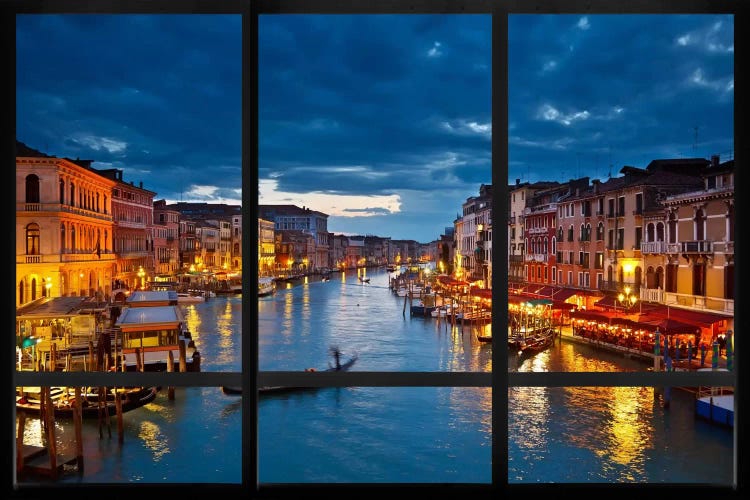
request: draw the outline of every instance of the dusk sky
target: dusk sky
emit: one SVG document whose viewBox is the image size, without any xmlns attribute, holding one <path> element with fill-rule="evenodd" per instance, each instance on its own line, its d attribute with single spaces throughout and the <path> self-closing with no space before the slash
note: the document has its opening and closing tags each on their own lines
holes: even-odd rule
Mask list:
<svg viewBox="0 0 750 500">
<path fill-rule="evenodd" d="M 261 15 L 259 22 L 259 203 L 290 203 L 327 213 L 330 232 L 368 234 L 427 242 L 438 238 L 454 220 L 466 198 L 477 195 L 481 184 L 491 184 L 491 17 L 487 15 Z M 47 154 L 93 160 L 96 168 L 121 168 L 125 178 L 157 193 L 156 200 L 241 203 L 241 17 L 234 15 L 34 15 L 17 16 L 17 139 Z M 652 159 L 721 155 L 722 160 L 733 158 L 734 22 L 729 15 L 511 15 L 509 21 L 509 182 L 616 176 L 625 164 L 644 168 Z"/>
</svg>

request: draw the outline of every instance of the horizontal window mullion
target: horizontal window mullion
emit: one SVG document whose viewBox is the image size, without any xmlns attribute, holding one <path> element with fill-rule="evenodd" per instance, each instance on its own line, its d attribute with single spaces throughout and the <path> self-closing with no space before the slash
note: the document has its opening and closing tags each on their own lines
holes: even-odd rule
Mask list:
<svg viewBox="0 0 750 500">
<path fill-rule="evenodd" d="M 736 375 L 732 372 L 721 371 L 689 372 L 542 372 L 526 373 L 516 372 L 508 373 L 509 386 L 519 387 L 524 386 L 548 387 L 599 386 L 617 386 L 621 387 L 656 386 L 691 387 L 706 386 L 715 387 L 736 385 Z"/>
<path fill-rule="evenodd" d="M 74 372 L 14 372 L 15 386 L 163 386 L 186 387 L 194 386 L 211 387 L 219 387 L 223 385 L 240 385 L 242 380 L 242 373 L 237 372 L 114 372 L 72 371 Z"/>
<path fill-rule="evenodd" d="M 443 386 L 464 387 L 490 387 L 492 383 L 492 373 L 480 372 L 338 372 L 260 371 L 257 376 L 258 386 L 343 387 L 439 387 Z"/>
</svg>

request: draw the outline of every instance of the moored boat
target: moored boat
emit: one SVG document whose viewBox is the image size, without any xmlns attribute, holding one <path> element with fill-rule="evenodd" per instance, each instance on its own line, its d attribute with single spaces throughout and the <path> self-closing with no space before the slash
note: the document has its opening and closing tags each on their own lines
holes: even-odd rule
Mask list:
<svg viewBox="0 0 750 500">
<path fill-rule="evenodd" d="M 165 302 L 160 294 L 167 292 L 139 292 L 128 298 L 128 306 L 123 309 L 114 325 L 122 331 L 122 342 L 121 347 L 124 369 L 128 371 L 136 371 L 142 366 L 142 371 L 168 371 L 169 353 L 172 353 L 173 367 L 174 371 L 180 371 L 181 350 L 185 357 L 186 370 L 194 372 L 200 371 L 200 354 L 196 347 L 184 317 L 182 309 L 176 302 Z M 140 359 L 135 355 L 140 352 Z"/>
<path fill-rule="evenodd" d="M 271 295 L 275 292 L 275 283 L 273 277 L 258 277 L 258 296 L 261 297 Z"/>
<path fill-rule="evenodd" d="M 104 414 L 115 415 L 117 410 L 115 392 L 111 388 L 101 398 L 96 387 L 81 393 L 81 414 L 83 418 L 96 418 Z M 116 389 L 121 399 L 121 409 L 123 413 L 139 408 L 153 401 L 158 393 L 158 387 L 137 387 L 135 388 Z M 74 414 L 75 397 L 73 388 L 52 388 L 51 392 L 55 395 L 51 396 L 55 417 L 72 418 Z M 24 387 L 17 391 L 16 402 L 16 409 L 32 415 L 39 415 L 42 407 L 39 387 Z"/>
<path fill-rule="evenodd" d="M 205 297 L 196 293 L 184 292 L 177 292 L 177 299 L 178 303 L 184 304 L 197 303 L 201 303 L 205 301 Z"/>
</svg>

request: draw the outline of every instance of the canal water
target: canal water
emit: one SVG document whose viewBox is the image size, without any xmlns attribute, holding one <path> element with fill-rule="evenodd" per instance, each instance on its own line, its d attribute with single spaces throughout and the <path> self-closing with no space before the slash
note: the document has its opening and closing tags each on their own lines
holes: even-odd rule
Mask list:
<svg viewBox="0 0 750 500">
<path fill-rule="evenodd" d="M 258 472 L 261 483 L 491 483 L 492 411 L 490 388 L 396 387 L 331 388 L 263 397 L 258 402 Z M 733 433 L 694 418 L 692 394 L 673 389 L 670 408 L 666 410 L 650 388 L 531 388 L 509 388 L 508 481 L 512 483 L 578 482 L 732 483 Z M 339 346 L 344 356 L 359 355 L 352 371 L 492 371 L 492 345 L 478 342 L 468 326 L 464 331 L 430 318 L 410 317 L 403 300 L 388 288 L 388 272 L 367 270 L 371 282 L 362 284 L 355 272 L 333 274 L 330 282 L 312 281 L 281 286 L 274 295 L 257 299 L 260 370 L 326 369 L 330 360 L 329 347 Z M 149 405 L 125 414 L 125 444 L 117 444 L 116 430 L 100 439 L 96 421 L 84 425 L 85 470 L 82 478 L 72 471 L 61 480 L 66 483 L 240 483 L 242 471 L 241 426 L 241 398 L 224 395 L 219 388 L 177 388 L 174 402 L 167 399 L 165 390 Z M 205 371 L 241 371 L 241 296 L 220 296 L 186 308 Z M 640 369 L 639 362 L 562 340 L 546 351 L 521 362 L 511 353 L 507 359 L 512 370 L 615 371 Z M 63 425 L 58 430 L 59 441 L 71 440 L 73 429 Z M 34 426 L 29 423 L 28 438 L 34 438 Z"/>
</svg>

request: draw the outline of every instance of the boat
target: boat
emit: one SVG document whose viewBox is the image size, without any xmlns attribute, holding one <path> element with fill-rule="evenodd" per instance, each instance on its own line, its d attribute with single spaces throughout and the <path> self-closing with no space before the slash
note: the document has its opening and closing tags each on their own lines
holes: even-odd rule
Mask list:
<svg viewBox="0 0 750 500">
<path fill-rule="evenodd" d="M 422 301 L 420 301 L 416 304 L 410 306 L 411 315 L 415 316 L 419 316 L 432 317 L 432 312 L 438 308 L 433 305 L 427 305 Z"/>
<path fill-rule="evenodd" d="M 115 323 L 115 327 L 121 332 L 121 347 L 124 371 L 137 371 L 141 363 L 143 371 L 168 371 L 169 356 L 171 352 L 174 371 L 180 371 L 180 351 L 184 352 L 187 371 L 196 372 L 200 371 L 200 354 L 195 345 L 180 306 L 167 295 L 174 292 L 140 291 L 131 295 Z M 137 360 L 135 351 L 140 351 L 141 359 Z"/>
<path fill-rule="evenodd" d="M 536 329 L 528 335 L 517 339 L 516 347 L 517 347 L 519 356 L 525 356 L 532 355 L 545 350 L 554 344 L 555 330 L 550 327 Z"/>
<path fill-rule="evenodd" d="M 717 425 L 721 427 L 734 428 L 734 389 L 731 387 L 699 387 L 696 393 L 695 406 L 696 417 Z M 727 371 L 726 368 L 701 368 L 697 371 Z"/>
<path fill-rule="evenodd" d="M 116 403 L 115 394 L 112 389 L 108 389 L 101 405 L 98 388 L 82 391 L 81 396 L 82 405 L 81 410 L 82 418 L 97 418 L 101 415 L 116 415 Z M 123 413 L 142 407 L 155 399 L 158 391 L 158 387 L 135 387 L 137 388 L 116 389 L 121 397 L 121 409 Z M 74 412 L 75 397 L 73 388 L 63 388 L 57 387 L 50 390 L 55 417 L 73 418 Z M 40 398 L 41 392 L 39 387 L 24 387 L 17 391 L 16 400 L 16 408 L 18 412 L 22 411 L 32 415 L 38 416 L 42 405 Z"/>
<path fill-rule="evenodd" d="M 478 341 L 480 342 L 487 343 L 491 343 L 492 341 L 492 335 L 488 335 L 480 334 L 478 333 L 476 336 Z"/>
<path fill-rule="evenodd" d="M 329 350 L 334 359 L 334 364 L 329 363 L 327 369 L 323 370 L 327 372 L 338 371 L 348 371 L 354 365 L 358 358 L 356 353 L 343 363 L 341 361 L 341 351 L 336 347 L 331 347 Z M 293 392 L 317 390 L 324 387 L 298 386 L 263 386 L 258 388 L 259 395 L 266 395 Z M 243 391 L 242 387 L 234 386 L 222 386 L 222 392 L 226 395 L 242 395 Z M 304 372 L 316 372 L 315 368 L 307 368 Z"/>
<path fill-rule="evenodd" d="M 196 293 L 184 292 L 177 292 L 177 299 L 178 303 L 185 304 L 197 303 L 201 303 L 205 301 L 205 297 Z"/>
<path fill-rule="evenodd" d="M 275 292 L 275 283 L 272 277 L 258 277 L 258 296 L 261 297 L 271 295 Z"/>
<path fill-rule="evenodd" d="M 370 282 L 370 278 L 367 278 L 359 277 L 359 281 L 363 283 L 368 283 Z"/>
</svg>

